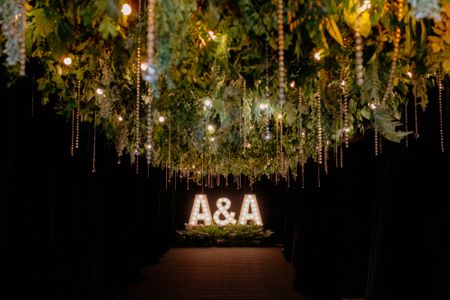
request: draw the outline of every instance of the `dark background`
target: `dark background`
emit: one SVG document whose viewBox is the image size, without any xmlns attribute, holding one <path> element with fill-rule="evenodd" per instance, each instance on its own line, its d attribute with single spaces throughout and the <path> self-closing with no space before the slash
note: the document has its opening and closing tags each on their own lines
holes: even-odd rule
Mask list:
<svg viewBox="0 0 450 300">
<path fill-rule="evenodd" d="M 92 174 L 92 126 L 81 123 L 80 148 L 74 157 L 70 157 L 70 121 L 39 105 L 39 94 L 36 98 L 34 115 L 31 119 L 31 82 L 24 79 L 7 90 L 5 78 L 1 78 L 1 94 L 0 219 L 1 275 L 7 278 L 0 292 L 1 299 L 22 299 L 29 297 L 52 299 L 107 299 L 112 292 L 140 279 L 140 268 L 157 262 L 173 243 L 175 233 L 188 219 L 195 193 L 201 192 L 201 188 L 192 186 L 187 192 L 186 186 L 178 182 L 176 191 L 172 181 L 167 190 L 163 170 L 151 169 L 148 178 L 143 159 L 140 164 L 141 172 L 137 175 L 126 158 L 119 164 L 114 148 L 99 131 L 97 137 L 97 173 Z M 276 240 L 283 245 L 283 253 L 296 269 L 294 284 L 300 291 L 331 299 L 338 295 L 344 297 L 358 296 L 381 300 L 398 299 L 449 299 L 449 189 L 449 151 L 441 155 L 439 143 L 439 124 L 436 94 L 430 94 L 430 107 L 424 114 L 419 110 L 420 139 L 409 138 L 409 146 L 384 142 L 382 155 L 374 157 L 372 132 L 368 132 L 366 138 L 353 143 L 345 154 L 345 169 L 334 168 L 334 156 L 330 160 L 330 174 L 321 176 L 321 189 L 317 188 L 317 166 L 311 162 L 307 164 L 304 190 L 292 178 L 289 189 L 284 181 L 276 185 L 266 179 L 256 183 L 252 192 L 245 183 L 243 189 L 237 190 L 230 177 L 229 188 L 222 186 L 206 190 L 213 213 L 217 196 L 229 196 L 238 215 L 244 194 L 251 192 L 257 195 L 265 227 L 276 231 Z M 449 128 L 446 122 L 446 146 L 448 150 Z"/>
</svg>

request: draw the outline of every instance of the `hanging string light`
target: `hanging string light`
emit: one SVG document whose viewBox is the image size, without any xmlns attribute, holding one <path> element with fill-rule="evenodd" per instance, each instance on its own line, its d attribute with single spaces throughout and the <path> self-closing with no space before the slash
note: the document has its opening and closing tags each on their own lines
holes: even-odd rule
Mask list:
<svg viewBox="0 0 450 300">
<path fill-rule="evenodd" d="M 317 151 L 317 155 L 318 165 L 322 164 L 322 151 L 323 147 L 322 138 L 322 131 L 321 110 L 321 102 L 320 85 L 320 81 L 318 81 L 317 89 L 316 102 L 316 106 L 317 126 L 317 147 L 316 145 Z"/>
<path fill-rule="evenodd" d="M 155 83 L 158 79 L 158 74 L 156 66 L 154 60 L 155 33 L 154 10 L 155 0 L 148 0 L 147 5 L 147 67 L 144 72 L 143 79 L 148 82 Z"/>
<path fill-rule="evenodd" d="M 153 99 L 153 94 L 149 88 L 148 96 L 147 111 L 147 127 L 146 148 L 146 153 L 147 167 L 149 171 L 152 157 L 152 120 L 151 107 Z"/>
<path fill-rule="evenodd" d="M 31 118 L 34 118 L 34 114 L 35 98 L 35 75 L 33 71 L 32 77 L 32 81 L 31 102 Z"/>
<path fill-rule="evenodd" d="M 241 113 L 242 117 L 242 132 L 243 146 L 244 150 L 249 147 L 248 138 L 248 130 L 250 114 L 250 106 L 248 102 L 247 91 L 247 87 L 245 79 L 242 79 L 242 94 L 243 92 L 242 101 Z"/>
<path fill-rule="evenodd" d="M 346 85 L 346 81 L 342 81 L 341 86 L 342 84 L 343 92 L 342 108 L 343 118 L 343 137 L 345 145 L 345 149 L 349 147 L 349 130 L 350 132 L 349 123 L 349 113 L 348 94 Z"/>
<path fill-rule="evenodd" d="M 93 130 L 93 148 L 92 165 L 92 173 L 96 173 L 96 115 L 94 112 Z"/>
<path fill-rule="evenodd" d="M 360 31 L 361 27 L 361 16 L 362 12 L 358 14 L 356 18 L 355 29 L 354 37 L 355 35 L 355 54 L 356 52 L 355 59 L 356 71 L 355 71 L 357 79 L 356 81 L 358 86 L 362 86 L 364 84 L 363 71 L 363 42 Z"/>
<path fill-rule="evenodd" d="M 404 105 L 404 129 L 406 133 L 408 130 L 408 101 L 406 101 Z M 409 139 L 407 134 L 405 137 L 405 147 L 408 148 L 409 143 Z"/>
<path fill-rule="evenodd" d="M 18 29 L 19 35 L 19 75 L 21 76 L 25 76 L 26 74 L 25 70 L 26 66 L 26 29 L 27 25 L 26 18 L 26 9 L 25 11 L 26 0 L 23 0 L 19 2 L 18 27 L 20 28 Z"/>
<path fill-rule="evenodd" d="M 335 164 L 335 166 L 336 170 L 339 166 L 339 160 L 338 151 L 339 147 L 337 142 L 334 147 Z"/>
<path fill-rule="evenodd" d="M 414 138 L 417 139 L 420 137 L 419 133 L 418 116 L 418 108 L 417 97 L 414 96 Z"/>
<path fill-rule="evenodd" d="M 79 79 L 77 82 L 77 98 L 76 117 L 76 123 L 75 142 L 75 148 L 78 149 L 79 149 L 79 138 L 80 132 L 79 128 L 80 126 L 80 122 L 81 118 L 79 109 L 81 97 L 81 82 Z"/>
<path fill-rule="evenodd" d="M 379 148 L 379 137 L 378 130 L 376 129 L 374 129 L 374 146 L 375 156 L 378 156 L 379 155 L 379 151 L 378 146 Z"/>
<path fill-rule="evenodd" d="M 285 81 L 285 75 L 284 52 L 284 34 L 283 25 L 284 21 L 283 4 L 283 0 L 278 0 L 277 13 L 278 45 L 279 63 L 278 67 L 279 83 L 279 102 L 282 106 L 285 102 L 285 93 L 284 89 Z"/>
<path fill-rule="evenodd" d="M 444 144 L 444 140 L 443 121 L 443 97 L 442 92 L 443 90 L 442 75 L 440 71 L 439 70 L 437 74 L 438 88 L 438 98 L 439 112 L 439 116 L 440 136 L 440 141 L 441 153 L 445 152 Z"/>
<path fill-rule="evenodd" d="M 299 129 L 299 153 L 300 161 L 302 169 L 303 171 L 305 160 L 304 146 L 305 142 L 305 132 L 303 128 L 302 108 L 303 102 L 303 89 L 299 87 L 298 90 L 298 109 L 299 115 L 298 113 Z"/>
<path fill-rule="evenodd" d="M 328 148 L 329 142 L 328 139 L 324 145 L 324 170 L 326 175 L 328 175 Z"/>
<path fill-rule="evenodd" d="M 382 104 L 385 105 L 392 91 L 393 87 L 393 83 L 395 76 L 395 74 L 397 63 L 399 51 L 399 46 L 401 35 L 401 30 L 399 26 L 396 26 L 395 31 L 394 43 L 394 47 L 391 65 L 391 68 L 389 74 L 387 87 L 382 99 Z M 403 14 L 403 8 L 404 0 L 397 0 L 397 8 L 396 15 L 399 22 L 401 21 Z"/>
<path fill-rule="evenodd" d="M 76 111 L 74 110 L 72 110 L 71 131 L 71 139 L 70 156 L 74 157 L 74 144 L 75 136 L 75 119 Z"/>
<path fill-rule="evenodd" d="M 140 96 L 141 66 L 141 39 L 138 34 L 137 45 L 137 53 L 135 69 L 136 71 L 136 97 L 135 120 L 135 147 L 134 154 L 136 157 L 136 174 L 138 174 L 139 151 L 140 143 L 140 100 L 141 94 Z M 141 22 L 141 0 L 138 0 L 138 27 Z"/>
</svg>

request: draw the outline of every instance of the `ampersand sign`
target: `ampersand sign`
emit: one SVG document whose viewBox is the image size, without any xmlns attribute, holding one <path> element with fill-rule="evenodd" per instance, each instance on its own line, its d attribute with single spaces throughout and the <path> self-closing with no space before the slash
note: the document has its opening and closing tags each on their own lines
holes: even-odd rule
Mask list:
<svg viewBox="0 0 450 300">
<path fill-rule="evenodd" d="M 216 205 L 218 209 L 219 210 L 216 210 L 213 216 L 215 224 L 222 226 L 225 226 L 229 224 L 236 224 L 237 220 L 233 217 L 235 217 L 235 212 L 228 212 L 228 208 L 229 210 L 231 206 L 231 202 L 230 199 L 226 198 L 220 198 L 216 201 Z M 224 219 L 222 220 L 219 215 L 223 215 Z"/>
</svg>

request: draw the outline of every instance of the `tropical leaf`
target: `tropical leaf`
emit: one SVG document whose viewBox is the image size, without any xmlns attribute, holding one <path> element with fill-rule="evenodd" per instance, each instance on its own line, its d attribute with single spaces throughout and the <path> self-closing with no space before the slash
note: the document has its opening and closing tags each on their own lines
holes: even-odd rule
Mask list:
<svg viewBox="0 0 450 300">
<path fill-rule="evenodd" d="M 344 44 L 342 36 L 338 26 L 337 25 L 334 19 L 335 18 L 330 17 L 325 19 L 325 26 L 327 30 L 331 37 L 335 40 L 342 46 L 344 46 Z"/>
<path fill-rule="evenodd" d="M 374 128 L 380 132 L 384 138 L 393 142 L 400 143 L 403 138 L 414 132 L 410 131 L 406 132 L 397 130 L 397 127 L 402 125 L 400 121 L 394 119 L 394 118 L 385 108 L 378 107 L 373 110 L 373 122 Z"/>
</svg>

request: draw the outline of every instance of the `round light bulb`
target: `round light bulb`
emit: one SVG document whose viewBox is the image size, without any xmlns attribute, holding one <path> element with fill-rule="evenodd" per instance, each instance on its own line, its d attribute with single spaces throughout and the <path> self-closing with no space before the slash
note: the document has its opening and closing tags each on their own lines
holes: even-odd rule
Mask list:
<svg viewBox="0 0 450 300">
<path fill-rule="evenodd" d="M 372 103 L 369 104 L 369 106 L 372 110 L 376 109 L 376 104 L 372 102 Z"/>
<path fill-rule="evenodd" d="M 142 62 L 140 66 L 140 67 L 142 71 L 146 71 L 148 67 L 148 63 L 144 62 Z"/>
<path fill-rule="evenodd" d="M 121 122 L 123 121 L 123 118 L 120 114 L 118 117 L 118 121 Z"/>
<path fill-rule="evenodd" d="M 212 101 L 210 99 L 206 99 L 204 102 L 204 106 L 208 108 L 210 108 L 212 105 Z"/>
<path fill-rule="evenodd" d="M 290 83 L 290 87 L 293 88 L 295 87 L 295 81 L 293 81 Z"/>
<path fill-rule="evenodd" d="M 163 116 L 159 116 L 158 120 L 161 124 L 162 123 L 165 121 L 165 117 Z"/>
<path fill-rule="evenodd" d="M 213 133 L 215 130 L 214 126 L 210 124 L 207 126 L 207 130 L 211 133 Z"/>
<path fill-rule="evenodd" d="M 216 40 L 216 37 L 214 32 L 212 31 L 208 31 L 208 33 L 209 37 L 213 40 Z"/>
<path fill-rule="evenodd" d="M 72 64 L 72 59 L 70 57 L 66 57 L 63 59 L 63 63 L 68 66 Z"/>
<path fill-rule="evenodd" d="M 409 78 L 412 78 L 412 73 L 413 72 L 409 71 L 406 73 Z"/>
<path fill-rule="evenodd" d="M 314 58 L 319 61 L 321 59 L 321 55 L 320 52 L 316 52 L 314 55 Z"/>
<path fill-rule="evenodd" d="M 214 137 L 210 137 L 210 141 L 213 142 L 215 141 L 215 138 Z"/>
<path fill-rule="evenodd" d="M 97 87 L 96 92 L 98 95 L 102 95 L 104 91 L 102 90 L 104 89 L 98 88 Z"/>
<path fill-rule="evenodd" d="M 123 15 L 127 16 L 131 14 L 132 10 L 131 6 L 128 4 L 126 3 L 122 5 L 121 11 Z"/>
</svg>

